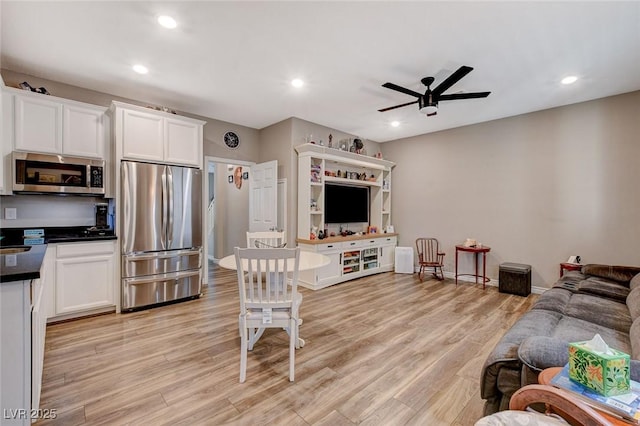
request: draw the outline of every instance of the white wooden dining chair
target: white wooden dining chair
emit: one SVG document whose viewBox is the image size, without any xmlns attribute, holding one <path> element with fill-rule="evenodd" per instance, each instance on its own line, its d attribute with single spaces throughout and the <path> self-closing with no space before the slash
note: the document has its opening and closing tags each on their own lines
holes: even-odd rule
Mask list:
<svg viewBox="0 0 640 426">
<path fill-rule="evenodd" d="M 241 342 L 240 375 L 240 383 L 245 382 L 246 378 L 247 361 L 248 351 L 252 349 L 266 328 L 278 328 L 285 329 L 289 335 L 289 380 L 294 381 L 295 350 L 298 343 L 299 307 L 299 299 L 297 289 L 300 248 L 291 249 L 281 248 L 272 249 L 242 248 L 235 247 L 235 252 L 240 300 L 240 308 L 239 323 Z"/>
<path fill-rule="evenodd" d="M 286 247 L 286 236 L 284 231 L 258 231 L 254 232 L 246 232 L 247 242 L 247 248 L 282 248 Z"/>
</svg>

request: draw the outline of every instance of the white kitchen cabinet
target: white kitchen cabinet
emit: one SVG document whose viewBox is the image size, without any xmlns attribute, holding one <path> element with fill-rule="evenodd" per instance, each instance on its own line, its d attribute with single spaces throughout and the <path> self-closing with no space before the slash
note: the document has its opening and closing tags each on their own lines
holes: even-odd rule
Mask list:
<svg viewBox="0 0 640 426">
<path fill-rule="evenodd" d="M 15 95 L 15 138 L 14 149 L 24 151 L 39 152 L 60 154 L 63 150 L 62 139 L 62 124 L 63 106 L 61 102 L 52 101 L 43 95 L 29 96 Z"/>
<path fill-rule="evenodd" d="M 105 128 L 105 109 L 100 107 L 82 106 L 75 104 L 65 104 L 63 110 L 63 147 L 62 154 L 69 155 L 105 159 Z"/>
<path fill-rule="evenodd" d="M 40 278 L 38 279 L 0 283 L 0 337 L 3 343 L 0 347 L 0 406 L 3 410 L 0 424 L 30 425 L 32 415 L 38 412 L 42 383 L 46 328 L 46 308 L 49 291 L 43 266 L 40 271 Z"/>
<path fill-rule="evenodd" d="M 116 244 L 114 240 L 94 242 L 82 242 L 57 244 L 55 266 L 55 315 L 81 314 L 101 308 L 115 308 L 115 299 L 114 295 L 116 264 Z"/>
<path fill-rule="evenodd" d="M 122 123 L 122 157 L 128 159 L 136 159 L 154 161 L 164 161 L 164 133 L 163 118 L 155 114 L 148 112 L 142 112 L 137 110 L 123 109 L 121 113 Z"/>
<path fill-rule="evenodd" d="M 164 120 L 165 128 L 165 161 L 169 163 L 184 164 L 199 166 L 202 162 L 203 152 L 202 137 L 202 126 L 196 123 L 176 119 L 169 117 Z"/>
<path fill-rule="evenodd" d="M 0 406 L 4 409 L 11 409 L 15 411 L 9 413 L 12 424 L 28 425 L 30 421 L 28 416 L 16 414 L 16 410 L 24 409 L 28 414 L 31 407 L 31 303 L 30 295 L 31 280 L 0 283 L 0 334 L 2 341 L 0 348 L 0 375 L 2 379 L 0 383 Z M 3 425 L 5 420 L 1 420 Z"/>
<path fill-rule="evenodd" d="M 3 143 L 7 143 L 7 137 L 13 149 L 20 151 L 48 153 L 92 158 L 105 159 L 106 144 L 108 127 L 105 123 L 105 114 L 106 108 L 51 96 L 21 91 L 9 88 L 3 88 L 4 95 L 12 98 L 3 105 L 11 109 L 13 113 L 5 116 L 12 127 L 11 131 L 4 133 Z"/>
<path fill-rule="evenodd" d="M 113 101 L 111 111 L 114 118 L 114 131 L 116 147 L 119 153 L 118 158 L 134 160 L 140 160 L 168 164 L 195 166 L 201 168 L 203 160 L 203 126 L 205 122 L 198 120 Z"/>
</svg>

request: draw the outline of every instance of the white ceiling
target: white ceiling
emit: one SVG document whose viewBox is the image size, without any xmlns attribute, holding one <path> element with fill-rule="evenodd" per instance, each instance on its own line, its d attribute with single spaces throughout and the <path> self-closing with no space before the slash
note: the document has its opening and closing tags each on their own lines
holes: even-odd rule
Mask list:
<svg viewBox="0 0 640 426">
<path fill-rule="evenodd" d="M 1 66 L 3 68 L 259 129 L 293 116 L 380 142 L 466 125 L 632 91 L 640 90 L 640 2 L 285 2 L 58 2 L 16 2 L 1 0 Z M 414 105 L 383 113 L 376 110 L 416 99 L 380 86 L 388 81 L 423 93 L 420 78 L 433 75 L 437 84 L 463 64 L 476 68 L 445 93 L 491 91 L 489 98 L 441 102 L 437 117 L 424 117 Z M 179 22 L 176 30 L 163 29 L 154 20 L 160 14 L 170 14 Z M 559 80 L 570 73 L 581 77 L 573 86 L 561 86 Z M 144 63 L 151 71 L 146 75 L 137 75 L 130 69 L 134 63 Z M 294 89 L 289 82 L 298 76 L 307 83 L 302 89 Z M 396 119 L 402 124 L 395 129 L 388 124 Z"/>
</svg>

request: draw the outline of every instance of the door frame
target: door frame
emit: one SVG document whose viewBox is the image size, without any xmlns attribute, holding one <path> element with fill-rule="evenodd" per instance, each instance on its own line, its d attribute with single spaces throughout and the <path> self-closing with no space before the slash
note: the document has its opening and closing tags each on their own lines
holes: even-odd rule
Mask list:
<svg viewBox="0 0 640 426">
<path fill-rule="evenodd" d="M 209 189 L 208 168 L 209 162 L 230 164 L 246 166 L 250 167 L 256 164 L 256 162 L 236 159 L 211 156 L 204 156 L 203 173 L 206 174 L 206 178 L 203 178 L 202 193 L 202 200 L 208 200 Z M 209 249 L 206 226 L 204 226 L 202 230 L 203 250 L 203 264 L 202 285 L 208 285 L 208 266 L 207 268 L 209 257 Z M 208 203 L 203 202 L 202 205 L 203 210 L 202 214 L 203 222 L 207 215 Z M 216 258 L 213 262 L 217 263 Z"/>
</svg>

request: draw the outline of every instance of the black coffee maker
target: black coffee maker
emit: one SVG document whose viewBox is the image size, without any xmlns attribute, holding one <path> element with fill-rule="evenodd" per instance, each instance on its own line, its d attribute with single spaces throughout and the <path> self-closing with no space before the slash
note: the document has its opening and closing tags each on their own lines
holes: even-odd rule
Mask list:
<svg viewBox="0 0 640 426">
<path fill-rule="evenodd" d="M 101 204 L 96 204 L 95 209 L 95 227 L 98 229 L 109 229 L 108 216 L 108 211 L 109 205 L 105 203 L 99 203 Z"/>
</svg>

